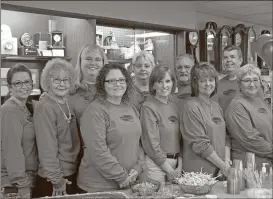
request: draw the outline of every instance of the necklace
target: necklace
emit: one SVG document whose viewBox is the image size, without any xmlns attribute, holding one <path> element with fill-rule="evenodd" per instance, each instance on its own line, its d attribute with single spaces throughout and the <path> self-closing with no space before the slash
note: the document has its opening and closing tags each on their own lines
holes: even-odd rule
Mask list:
<svg viewBox="0 0 273 199">
<path fill-rule="evenodd" d="M 72 118 L 72 116 L 69 106 L 67 102 L 67 100 L 65 100 L 65 103 L 68 109 L 68 116 L 67 116 L 57 100 L 56 100 L 47 93 L 46 93 L 50 98 L 56 102 L 63 114 L 65 119 L 67 122 L 68 123 L 70 123 Z"/>
<path fill-rule="evenodd" d="M 212 103 L 210 99 L 209 101 L 211 102 L 209 104 L 205 102 L 202 98 L 199 98 L 206 106 L 209 110 L 210 111 L 210 115 L 213 116 L 212 107 Z"/>
<path fill-rule="evenodd" d="M 31 114 L 27 107 L 25 106 L 27 105 L 22 104 L 18 99 L 12 96 L 11 97 L 10 99 L 15 103 L 20 106 L 20 107 L 24 112 L 28 121 L 31 121 Z"/>
</svg>

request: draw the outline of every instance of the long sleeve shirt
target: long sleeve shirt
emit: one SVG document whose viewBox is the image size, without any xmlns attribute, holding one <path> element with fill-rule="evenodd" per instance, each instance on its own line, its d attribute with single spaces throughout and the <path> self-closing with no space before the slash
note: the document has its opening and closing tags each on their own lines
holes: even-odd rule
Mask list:
<svg viewBox="0 0 273 199">
<path fill-rule="evenodd" d="M 245 96 L 239 93 L 231 102 L 225 114 L 226 123 L 231 136 L 232 155 L 243 160 L 244 162 L 246 152 L 250 152 L 255 153 L 256 157 L 256 164 L 257 168 L 261 168 L 263 162 L 271 162 L 273 156 L 272 137 L 272 114 L 270 109 L 268 105 L 262 100 L 258 97 L 252 99 Z"/>
<path fill-rule="evenodd" d="M 2 105 L 0 109 L 1 127 L 1 187 L 10 186 L 15 186 L 19 189 L 29 189 L 33 185 L 33 181 L 38 169 L 38 157 L 33 124 L 32 121 L 32 116 L 17 103 L 11 98 Z"/>
<path fill-rule="evenodd" d="M 72 116 L 71 122 L 69 124 L 66 120 L 63 113 L 62 110 L 64 111 L 67 116 L 69 111 L 66 104 L 59 104 L 62 109 L 58 106 L 57 102 L 52 99 L 47 95 L 42 98 L 42 100 L 37 103 L 34 115 L 34 125 L 38 149 L 39 159 L 40 163 L 38 173 L 42 177 L 46 178 L 53 184 L 58 184 L 63 177 L 72 175 L 72 174 L 76 173 L 78 164 L 77 159 L 78 154 L 80 149 L 80 141 L 76 123 L 76 117 L 71 105 L 69 105 Z"/>
<path fill-rule="evenodd" d="M 217 168 L 209 161 L 206 158 L 211 155 L 214 150 L 223 161 L 225 157 L 226 133 L 226 127 L 224 119 L 222 110 L 219 105 L 215 102 L 211 100 L 211 107 L 209 107 L 197 97 L 193 97 L 184 105 L 184 110 L 181 114 L 180 121 L 181 119 L 180 128 L 182 133 L 183 141 L 183 170 L 187 172 L 200 172 L 202 166 L 202 171 L 210 174 L 214 174 Z"/>
<path fill-rule="evenodd" d="M 177 108 L 175 104 L 170 101 L 166 104 L 160 101 L 153 96 L 150 96 L 143 104 L 141 108 L 140 114 L 140 118 L 142 127 L 142 133 L 141 140 L 143 148 L 147 155 L 159 166 L 161 166 L 167 158 L 167 154 L 175 154 L 180 153 L 181 134 L 179 127 L 179 113 Z"/>
<path fill-rule="evenodd" d="M 178 108 L 180 113 L 181 112 L 183 111 L 183 108 L 187 100 L 189 100 L 191 97 L 191 86 L 189 85 L 185 85 L 187 86 L 182 86 L 178 87 L 177 91 L 178 92 L 170 96 L 170 101 L 174 102 Z"/>
<path fill-rule="evenodd" d="M 231 101 L 240 91 L 239 92 L 239 87 L 236 79 L 234 80 L 230 80 L 229 81 L 228 76 L 226 76 L 220 80 L 218 86 L 218 92 L 217 92 L 219 103 L 225 114 L 225 112 L 228 106 Z M 258 95 L 261 99 L 264 99 L 264 94 L 262 89 L 260 89 Z"/>
<path fill-rule="evenodd" d="M 89 84 L 88 85 L 88 90 L 86 91 L 81 90 L 83 89 L 78 89 L 75 93 L 71 94 L 68 98 L 69 103 L 71 104 L 75 112 L 76 116 L 77 122 L 79 122 L 82 115 L 89 105 L 94 99 L 94 98 L 96 91 L 95 85 Z"/>
<path fill-rule="evenodd" d="M 136 169 L 140 174 L 142 170 L 142 163 L 139 159 L 141 151 L 140 146 L 141 127 L 139 119 L 139 114 L 137 110 L 133 105 L 122 103 L 118 106 L 107 101 L 101 101 L 98 99 L 92 102 L 88 107 L 81 118 L 81 131 L 84 143 L 84 154 L 79 169 L 78 182 L 78 186 L 84 190 L 88 191 L 101 190 L 102 188 L 109 189 L 118 189 L 120 183 L 126 179 L 131 169 Z"/>
<path fill-rule="evenodd" d="M 132 98 L 133 103 L 139 112 L 140 110 L 140 109 L 144 101 L 146 101 L 146 100 L 150 95 L 148 91 L 142 91 L 136 86 L 134 86 L 133 100 Z"/>
</svg>

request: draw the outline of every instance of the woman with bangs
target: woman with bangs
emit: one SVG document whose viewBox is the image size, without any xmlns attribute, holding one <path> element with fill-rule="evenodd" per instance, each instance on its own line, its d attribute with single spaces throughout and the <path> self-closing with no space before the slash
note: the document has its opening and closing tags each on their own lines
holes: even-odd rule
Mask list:
<svg viewBox="0 0 273 199">
<path fill-rule="evenodd" d="M 99 72 L 104 65 L 108 63 L 107 57 L 102 49 L 97 45 L 91 44 L 83 46 L 80 52 L 77 59 L 76 69 L 77 73 L 75 85 L 70 90 L 70 94 L 69 101 L 73 106 L 75 110 L 77 120 L 78 124 L 83 113 L 88 106 L 93 100 L 96 92 L 95 84 L 96 78 Z"/>
<path fill-rule="evenodd" d="M 149 93 L 149 79 L 152 71 L 155 65 L 154 57 L 151 52 L 146 51 L 142 51 L 140 52 L 135 54 L 132 59 L 133 70 L 135 75 L 135 79 L 134 86 L 135 90 L 134 95 L 133 102 L 139 111 L 140 107 L 150 94 Z"/>
<path fill-rule="evenodd" d="M 237 77 L 237 81 L 240 91 L 240 93 L 235 96 L 229 105 L 225 114 L 228 131 L 230 132 L 232 145 L 231 154 L 233 159 L 239 159 L 243 161 L 244 166 L 246 166 L 246 153 L 250 152 L 255 154 L 256 167 L 257 171 L 262 169 L 262 163 L 268 163 L 267 168 L 268 170 L 272 165 L 273 150 L 272 137 L 272 113 L 270 108 L 266 102 L 259 97 L 259 91 L 261 88 L 261 71 L 256 65 L 248 64 L 240 67 Z"/>
<path fill-rule="evenodd" d="M 168 67 L 160 65 L 155 67 L 151 74 L 149 82 L 149 91 L 151 96 L 143 103 L 140 113 L 140 118 L 142 129 L 141 141 L 143 148 L 147 155 L 145 155 L 144 165 L 142 178 L 146 178 L 158 181 L 163 183 L 167 180 L 172 180 L 178 177 L 180 177 L 182 169 L 182 160 L 180 147 L 181 137 L 179 126 L 179 113 L 176 106 L 169 98 L 170 95 L 174 93 L 176 86 L 176 81 L 174 76 Z"/>
<path fill-rule="evenodd" d="M 220 106 L 210 98 L 217 92 L 218 78 L 215 68 L 210 63 L 204 62 L 202 63 L 195 64 L 191 71 L 191 81 L 192 99 L 186 102 L 180 118 L 180 127 L 183 139 L 183 170 L 186 172 L 206 172 L 215 176 L 218 174 L 219 170 L 226 176 L 229 165 L 225 163 L 225 159 L 230 158 L 228 149 L 225 154 L 225 145 L 229 145 L 229 142 L 226 142 L 226 127 L 222 110 Z"/>
</svg>

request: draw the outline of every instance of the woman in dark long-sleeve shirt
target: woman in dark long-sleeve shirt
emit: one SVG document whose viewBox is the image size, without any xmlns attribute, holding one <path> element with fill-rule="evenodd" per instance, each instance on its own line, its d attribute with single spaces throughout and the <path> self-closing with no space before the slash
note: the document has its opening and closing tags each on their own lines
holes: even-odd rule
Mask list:
<svg viewBox="0 0 273 199">
<path fill-rule="evenodd" d="M 244 164 L 246 164 L 245 153 L 250 152 L 255 153 L 256 159 L 256 168 L 261 171 L 262 163 L 269 163 L 268 167 L 272 166 L 273 149 L 272 144 L 272 114 L 270 108 L 266 103 L 266 102 L 259 97 L 259 92 L 261 85 L 261 73 L 259 68 L 254 65 L 247 64 L 240 68 L 237 76 L 237 80 L 241 92 L 233 99 L 227 109 L 225 116 L 228 129 L 231 135 L 231 140 L 232 146 L 231 150 L 233 159 L 242 159 Z"/>
</svg>

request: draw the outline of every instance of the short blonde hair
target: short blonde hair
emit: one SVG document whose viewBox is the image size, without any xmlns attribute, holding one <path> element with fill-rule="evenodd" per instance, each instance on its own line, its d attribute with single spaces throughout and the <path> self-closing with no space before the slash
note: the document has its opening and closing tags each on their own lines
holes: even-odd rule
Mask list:
<svg viewBox="0 0 273 199">
<path fill-rule="evenodd" d="M 137 53 L 133 56 L 132 61 L 132 63 L 134 66 L 138 58 L 142 57 L 146 60 L 150 62 L 153 68 L 155 66 L 155 62 L 153 54 L 147 51 L 141 51 Z"/>
<path fill-rule="evenodd" d="M 97 45 L 93 44 L 88 44 L 84 46 L 83 46 L 78 55 L 76 67 L 75 67 L 77 72 L 76 85 L 76 86 L 81 87 L 82 87 L 83 74 L 81 68 L 82 55 L 87 52 L 95 52 L 100 55 L 103 61 L 103 65 L 108 64 L 108 61 L 106 56 L 102 48 Z"/>
<path fill-rule="evenodd" d="M 45 66 L 42 72 L 40 81 L 41 87 L 44 90 L 42 91 L 48 92 L 50 84 L 50 79 L 52 76 L 54 71 L 58 71 L 62 70 L 67 71 L 71 80 L 71 85 L 72 87 L 75 83 L 75 70 L 72 64 L 69 62 L 63 59 L 59 58 L 55 58 L 53 59 L 48 61 Z"/>
<path fill-rule="evenodd" d="M 241 82 L 241 81 L 245 75 L 250 74 L 256 74 L 259 78 L 261 82 L 261 71 L 257 65 L 253 64 L 246 64 L 239 68 L 237 76 L 237 81 L 239 85 Z"/>
</svg>

